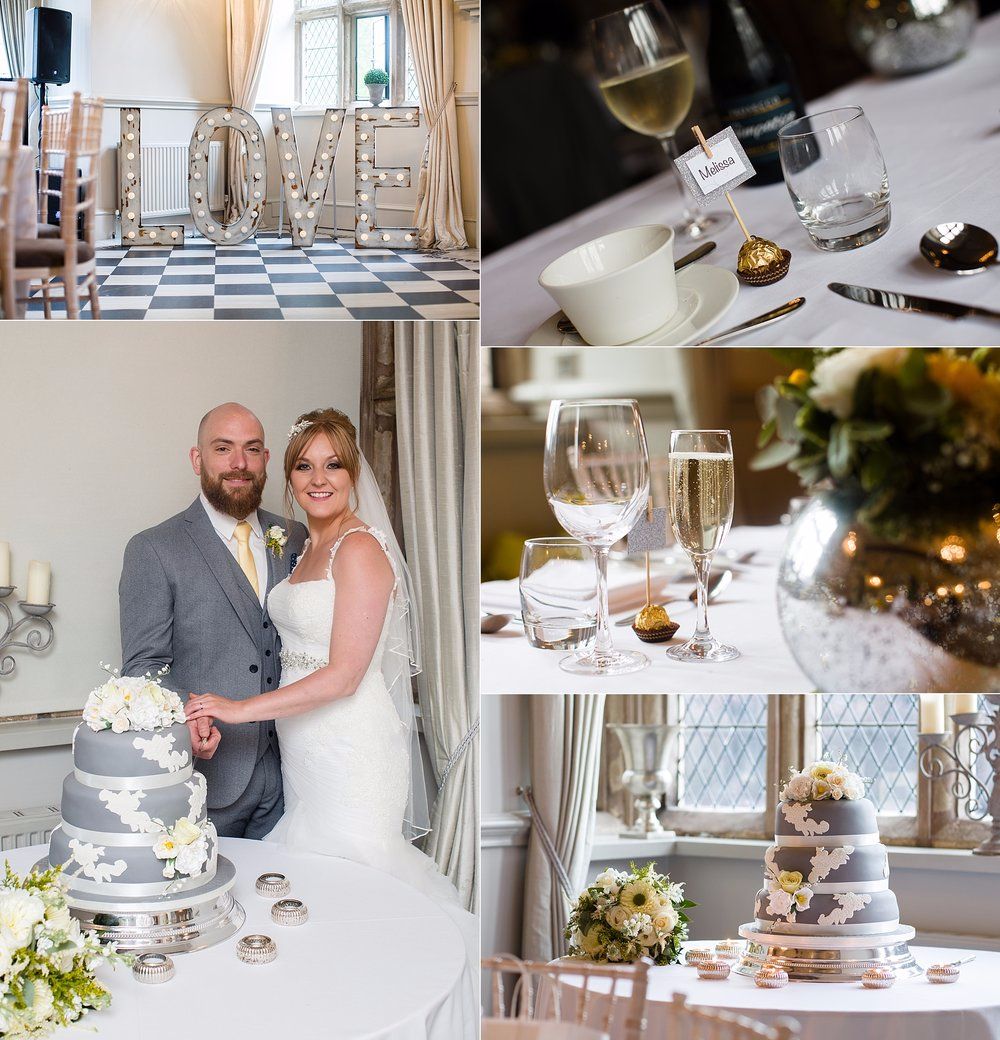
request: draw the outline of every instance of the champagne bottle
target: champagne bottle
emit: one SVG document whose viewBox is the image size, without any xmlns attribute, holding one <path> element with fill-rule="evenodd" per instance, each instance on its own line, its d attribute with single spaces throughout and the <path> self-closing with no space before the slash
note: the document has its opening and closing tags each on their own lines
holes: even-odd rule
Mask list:
<svg viewBox="0 0 1000 1040">
<path fill-rule="evenodd" d="M 790 60 L 785 52 L 764 29 L 747 0 L 711 0 L 708 68 L 715 105 L 724 126 L 732 126 L 754 167 L 757 175 L 747 182 L 748 186 L 774 183 L 782 179 L 778 150 L 778 132 L 785 125 L 805 114 L 804 105 Z"/>
</svg>

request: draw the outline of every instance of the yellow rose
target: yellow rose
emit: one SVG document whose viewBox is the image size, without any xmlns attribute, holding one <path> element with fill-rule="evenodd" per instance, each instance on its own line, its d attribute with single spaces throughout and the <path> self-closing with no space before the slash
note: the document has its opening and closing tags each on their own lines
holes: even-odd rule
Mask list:
<svg viewBox="0 0 1000 1040">
<path fill-rule="evenodd" d="M 593 957 L 600 953 L 601 949 L 601 941 L 599 931 L 599 926 L 594 925 L 586 932 L 578 932 L 578 941 L 580 946 L 588 956 Z"/>
<path fill-rule="evenodd" d="M 614 930 L 621 932 L 630 916 L 629 910 L 623 906 L 619 905 L 609 910 L 605 916 L 606 923 Z"/>
<path fill-rule="evenodd" d="M 805 370 L 800 368 L 793 371 L 788 377 L 787 382 L 799 388 L 805 387 L 808 383 L 810 379 L 809 373 Z"/>
<path fill-rule="evenodd" d="M 802 872 L 794 871 L 781 871 L 778 876 L 778 882 L 782 890 L 790 894 L 792 894 L 801 887 L 803 878 Z"/>
<path fill-rule="evenodd" d="M 195 841 L 201 837 L 201 832 L 197 826 L 186 817 L 181 817 L 176 822 L 172 831 L 172 835 L 175 842 L 182 845 L 188 845 Z"/>
<path fill-rule="evenodd" d="M 820 800 L 830 797 L 832 793 L 831 785 L 825 780 L 821 779 L 815 779 L 813 786 L 813 799 Z"/>
<path fill-rule="evenodd" d="M 829 774 L 836 768 L 834 764 L 826 762 L 817 762 L 810 768 L 810 774 L 814 779 L 825 780 Z"/>
</svg>

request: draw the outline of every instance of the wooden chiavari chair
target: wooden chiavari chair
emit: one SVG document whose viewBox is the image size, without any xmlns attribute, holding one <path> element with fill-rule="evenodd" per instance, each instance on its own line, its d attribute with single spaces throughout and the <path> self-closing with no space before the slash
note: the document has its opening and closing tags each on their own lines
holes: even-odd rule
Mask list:
<svg viewBox="0 0 1000 1040">
<path fill-rule="evenodd" d="M 38 238 L 58 238 L 62 235 L 60 225 L 48 222 L 50 199 L 60 200 L 61 189 L 52 187 L 53 177 L 61 182 L 67 149 L 71 114 L 69 109 L 53 109 L 47 106 L 43 109 L 40 145 L 40 160 L 38 198 Z"/>
<path fill-rule="evenodd" d="M 46 319 L 52 316 L 50 293 L 61 280 L 68 320 L 79 318 L 81 294 L 89 293 L 93 319 L 100 319 L 100 306 L 96 276 L 95 215 L 104 99 L 83 99 L 78 91 L 73 97 L 69 115 L 64 164 L 61 173 L 59 238 L 18 239 L 15 244 L 16 275 L 20 279 L 41 282 Z M 81 215 L 83 220 L 83 234 L 78 238 L 77 229 Z M 47 188 L 43 199 L 50 197 L 51 189 Z M 59 123 L 52 121 L 53 133 Z"/>
<path fill-rule="evenodd" d="M 799 1040 L 799 1026 L 794 1020 L 786 1019 L 772 1026 L 726 1010 L 690 1005 L 684 993 L 675 993 L 669 1006 L 668 1027 L 664 1033 L 672 1040 Z"/>
<path fill-rule="evenodd" d="M 5 318 L 14 318 L 16 314 L 17 293 L 14 274 L 17 213 L 16 209 L 17 201 L 16 180 L 18 172 L 18 152 L 21 145 L 27 112 L 28 83 L 26 78 L 7 83 L 0 83 L 0 300 Z"/>
<path fill-rule="evenodd" d="M 622 1025 L 614 1030 L 615 1040 L 640 1040 L 645 1034 L 645 1005 L 648 971 L 652 962 L 646 959 L 630 965 L 597 964 L 585 961 L 565 960 L 549 963 L 524 961 L 506 954 L 482 959 L 482 968 L 491 974 L 492 1015 L 497 1017 L 569 1022 L 610 1034 L 617 1021 L 622 1019 Z"/>
</svg>

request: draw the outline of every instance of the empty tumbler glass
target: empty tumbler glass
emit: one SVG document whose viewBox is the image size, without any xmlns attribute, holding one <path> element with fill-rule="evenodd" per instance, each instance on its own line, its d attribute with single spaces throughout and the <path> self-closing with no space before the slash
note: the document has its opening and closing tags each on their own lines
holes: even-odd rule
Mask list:
<svg viewBox="0 0 1000 1040">
<path fill-rule="evenodd" d="M 786 185 L 799 218 L 815 244 L 821 249 L 833 251 L 852 249 L 876 240 L 883 235 L 890 225 L 890 197 L 886 167 L 876 136 L 862 109 L 856 105 L 806 116 L 784 126 L 779 133 L 779 153 Z"/>
</svg>

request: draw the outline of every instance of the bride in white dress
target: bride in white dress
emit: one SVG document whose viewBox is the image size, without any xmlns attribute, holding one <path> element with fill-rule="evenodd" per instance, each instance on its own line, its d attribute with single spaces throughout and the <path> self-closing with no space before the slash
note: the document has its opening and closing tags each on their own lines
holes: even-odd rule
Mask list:
<svg viewBox="0 0 1000 1040">
<path fill-rule="evenodd" d="M 416 606 L 409 587 L 409 576 L 372 471 L 356 446 L 354 426 L 343 413 L 327 408 L 303 415 L 291 431 L 284 464 L 288 513 L 293 499 L 307 514 L 310 537 L 291 575 L 275 586 L 267 597 L 267 613 L 281 637 L 282 679 L 278 690 L 238 702 L 215 694 L 191 695 L 187 715 L 240 723 L 275 718 L 280 746 L 285 812 L 266 840 L 370 865 L 404 881 L 439 903 L 461 930 L 470 960 L 478 966 L 476 918 L 460 907 L 456 890 L 432 860 L 409 843 L 429 829 L 410 683 L 417 667 Z"/>
</svg>

